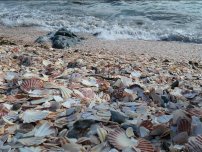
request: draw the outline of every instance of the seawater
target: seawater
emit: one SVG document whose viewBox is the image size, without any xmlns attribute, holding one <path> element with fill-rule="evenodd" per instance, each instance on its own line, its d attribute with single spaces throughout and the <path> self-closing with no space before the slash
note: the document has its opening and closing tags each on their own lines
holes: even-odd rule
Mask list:
<svg viewBox="0 0 202 152">
<path fill-rule="evenodd" d="M 202 0 L 113 0 L 39 0 L 0 0 L 0 25 L 12 27 L 19 26 L 32 26 L 42 28 L 46 30 L 56 30 L 62 27 L 66 27 L 73 32 L 85 32 L 95 34 L 100 38 L 113 40 L 118 39 L 130 39 L 153 40 L 178 41 L 198 43 L 202 43 Z"/>
</svg>

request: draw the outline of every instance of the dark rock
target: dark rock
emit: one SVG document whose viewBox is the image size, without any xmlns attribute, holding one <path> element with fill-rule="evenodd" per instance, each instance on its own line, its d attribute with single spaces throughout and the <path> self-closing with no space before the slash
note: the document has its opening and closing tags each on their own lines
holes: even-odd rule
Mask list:
<svg viewBox="0 0 202 152">
<path fill-rule="evenodd" d="M 23 55 L 22 56 L 18 56 L 20 57 L 18 58 L 20 62 L 20 65 L 29 66 L 31 65 L 31 57 Z"/>
<path fill-rule="evenodd" d="M 13 110 L 15 111 L 20 109 L 21 108 L 21 104 L 19 103 L 14 103 L 12 109 Z"/>
<path fill-rule="evenodd" d="M 114 122 L 120 123 L 120 124 L 125 122 L 125 116 L 122 115 L 118 112 L 114 111 L 110 111 L 111 113 L 111 120 Z"/>
<path fill-rule="evenodd" d="M 177 80 L 171 84 L 171 89 L 175 89 L 174 88 L 179 86 L 179 81 Z"/>
<path fill-rule="evenodd" d="M 57 31 L 58 32 L 53 33 L 53 32 L 50 33 L 45 36 L 41 36 L 34 42 L 41 44 L 48 44 L 48 46 L 51 42 L 52 47 L 58 49 L 62 49 L 73 46 L 74 45 L 78 43 L 83 39 L 78 37 L 76 37 L 78 36 L 64 28 L 62 28 Z"/>
</svg>

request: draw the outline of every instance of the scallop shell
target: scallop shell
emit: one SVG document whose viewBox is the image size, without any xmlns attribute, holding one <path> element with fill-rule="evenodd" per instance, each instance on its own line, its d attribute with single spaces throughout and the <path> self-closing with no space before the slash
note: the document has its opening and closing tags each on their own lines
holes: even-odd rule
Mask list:
<svg viewBox="0 0 202 152">
<path fill-rule="evenodd" d="M 137 148 L 141 150 L 141 152 L 154 152 L 154 148 L 152 144 L 148 141 L 142 138 L 138 140 L 138 144 Z"/>
<path fill-rule="evenodd" d="M 155 125 L 150 133 L 151 136 L 161 136 L 169 129 L 164 125 L 160 125 L 162 124 L 156 126 Z"/>
<path fill-rule="evenodd" d="M 202 135 L 201 135 L 194 137 L 190 137 L 188 142 L 187 147 L 190 152 L 202 152 Z"/>
<path fill-rule="evenodd" d="M 107 131 L 105 129 L 98 127 L 97 129 L 97 133 L 99 138 L 101 142 L 104 142 L 106 139 L 107 135 Z"/>
<path fill-rule="evenodd" d="M 106 121 L 110 120 L 111 116 L 111 115 L 110 111 L 108 111 L 102 110 L 104 111 L 101 110 L 96 112 L 96 116 L 101 120 L 106 120 Z"/>
<path fill-rule="evenodd" d="M 42 80 L 36 78 L 32 78 L 30 79 L 24 80 L 22 84 L 20 86 L 21 90 L 25 92 L 28 92 L 32 90 L 39 89 L 43 88 L 44 84 Z"/>
<path fill-rule="evenodd" d="M 49 113 L 48 111 L 44 111 L 34 110 L 29 110 L 25 111 L 22 115 L 23 123 L 25 123 L 36 122 L 36 121 L 44 119 Z"/>
<path fill-rule="evenodd" d="M 191 132 L 191 122 L 186 119 L 179 119 L 177 123 L 177 129 L 178 133 L 185 132 L 187 132 L 189 135 Z"/>
<path fill-rule="evenodd" d="M 202 118 L 202 110 L 194 108 L 191 108 L 186 111 L 190 114 L 190 115 L 195 116 Z"/>
<path fill-rule="evenodd" d="M 72 93 L 73 93 L 73 91 L 67 88 L 63 87 L 59 87 L 59 89 L 61 92 L 63 98 L 66 99 L 70 98 Z"/>
<path fill-rule="evenodd" d="M 146 129 L 151 130 L 153 129 L 153 125 L 151 121 L 149 120 L 143 120 L 140 125 L 141 126 L 145 127 Z"/>
<path fill-rule="evenodd" d="M 109 133 L 108 135 L 108 139 L 109 143 L 115 147 L 116 148 L 120 150 L 121 150 L 126 147 L 131 147 L 135 145 L 136 144 L 138 143 L 134 141 L 133 141 L 129 138 L 127 136 L 124 130 L 119 128 L 117 129 L 116 130 Z"/>
</svg>

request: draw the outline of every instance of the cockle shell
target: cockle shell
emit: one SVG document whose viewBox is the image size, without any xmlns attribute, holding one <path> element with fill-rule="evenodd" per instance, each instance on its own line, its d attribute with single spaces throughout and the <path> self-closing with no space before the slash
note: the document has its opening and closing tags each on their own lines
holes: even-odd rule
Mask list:
<svg viewBox="0 0 202 152">
<path fill-rule="evenodd" d="M 113 145 L 116 148 L 120 150 L 121 150 L 126 147 L 131 147 L 135 145 L 137 145 L 137 141 L 134 141 L 127 137 L 127 136 L 124 130 L 119 128 L 113 131 L 108 134 L 108 139 L 109 143 Z"/>
<path fill-rule="evenodd" d="M 36 122 L 36 121 L 44 119 L 49 113 L 48 111 L 44 111 L 34 110 L 29 110 L 25 111 L 22 115 L 22 118 L 24 123 Z"/>
<path fill-rule="evenodd" d="M 28 92 L 36 89 L 40 89 L 43 88 L 44 84 L 42 80 L 36 78 L 32 78 L 30 79 L 24 80 L 20 86 L 21 90 L 28 93 Z"/>
</svg>

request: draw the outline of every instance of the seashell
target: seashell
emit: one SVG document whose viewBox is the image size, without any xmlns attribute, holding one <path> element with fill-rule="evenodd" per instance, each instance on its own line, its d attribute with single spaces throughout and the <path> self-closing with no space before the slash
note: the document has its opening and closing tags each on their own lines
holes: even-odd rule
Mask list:
<svg viewBox="0 0 202 152">
<path fill-rule="evenodd" d="M 81 82 L 84 86 L 91 87 L 99 87 L 99 86 L 95 78 L 91 77 L 87 80 L 82 80 Z"/>
<path fill-rule="evenodd" d="M 69 89 L 64 87 L 59 87 L 59 89 L 61 92 L 63 98 L 66 99 L 70 98 L 72 93 L 74 92 Z"/>
<path fill-rule="evenodd" d="M 175 146 L 170 146 L 169 148 L 169 152 L 184 152 L 185 150 L 185 149 L 184 145 L 173 145 Z M 186 152 L 187 152 L 187 151 L 186 150 Z"/>
<path fill-rule="evenodd" d="M 164 125 L 160 124 L 161 125 L 154 126 L 150 133 L 151 136 L 160 136 L 164 134 L 166 131 L 167 133 L 168 128 Z"/>
<path fill-rule="evenodd" d="M 79 152 L 84 151 L 84 149 L 81 145 L 73 143 L 67 143 L 63 145 L 62 144 L 62 149 L 63 147 L 64 151 L 71 152 Z"/>
<path fill-rule="evenodd" d="M 128 138 L 133 137 L 135 136 L 133 130 L 133 128 L 132 127 L 128 127 L 126 130 L 126 133 L 127 137 L 130 137 Z"/>
<path fill-rule="evenodd" d="M 146 129 L 151 130 L 153 129 L 153 125 L 151 121 L 152 120 L 143 120 L 140 125 L 141 126 L 145 127 Z"/>
<path fill-rule="evenodd" d="M 194 116 L 202 118 L 202 110 L 201 109 L 191 108 L 186 110 L 191 116 Z"/>
<path fill-rule="evenodd" d="M 136 147 L 142 151 L 140 152 L 154 152 L 154 148 L 152 144 L 148 141 L 142 138 L 141 138 L 139 139 L 138 140 L 138 145 Z"/>
<path fill-rule="evenodd" d="M 32 100 L 31 103 L 32 104 L 41 104 L 49 101 L 53 99 L 52 95 L 51 97 L 50 95 L 49 97 L 36 100 Z"/>
<path fill-rule="evenodd" d="M 187 132 L 189 135 L 191 132 L 191 122 L 186 119 L 179 119 L 177 123 L 177 132 L 179 133 L 183 132 Z"/>
<path fill-rule="evenodd" d="M 99 138 L 102 143 L 106 140 L 107 135 L 107 131 L 105 129 L 98 127 L 97 129 L 97 133 Z"/>
<path fill-rule="evenodd" d="M 184 111 L 180 110 L 177 110 L 173 112 L 173 117 L 172 121 L 173 125 L 177 124 L 177 122 L 179 119 L 186 118 L 188 121 L 190 119 L 191 122 L 191 120 L 188 116 Z"/>
<path fill-rule="evenodd" d="M 5 125 L 0 125 L 0 135 L 3 135 L 5 131 L 5 127 L 4 129 Z"/>
<path fill-rule="evenodd" d="M 123 88 L 118 88 L 120 89 L 115 89 L 112 94 L 112 96 L 116 98 L 117 99 L 121 99 L 125 97 L 124 90 Z"/>
<path fill-rule="evenodd" d="M 42 138 L 44 137 L 31 137 L 29 138 L 25 138 L 19 139 L 16 141 L 26 146 L 28 146 L 39 145 L 45 141 L 46 140 Z"/>
<path fill-rule="evenodd" d="M 111 117 L 111 115 L 110 111 L 104 111 L 106 110 L 100 111 L 102 110 L 96 112 L 96 116 L 101 120 L 109 121 Z"/>
<path fill-rule="evenodd" d="M 106 142 L 104 142 L 102 143 L 97 145 L 93 147 L 92 147 L 90 151 L 93 152 L 109 152 L 110 148 L 111 149 Z"/>
<path fill-rule="evenodd" d="M 145 137 L 149 136 L 150 132 L 150 130 L 148 130 L 148 129 L 144 127 L 140 127 L 139 129 L 140 137 Z"/>
<path fill-rule="evenodd" d="M 51 128 L 51 125 L 47 122 L 45 122 L 45 123 L 40 126 L 41 127 L 35 128 L 35 132 L 34 136 L 37 137 L 43 137 L 48 136 L 55 133 L 55 129 Z"/>
<path fill-rule="evenodd" d="M 123 150 L 121 149 L 128 147 L 133 147 L 131 146 L 137 145 L 137 141 L 133 141 L 129 138 L 127 136 L 124 130 L 119 128 L 111 132 L 109 132 L 108 137 L 108 139 L 109 143 L 119 150 Z"/>
<path fill-rule="evenodd" d="M 160 138 L 164 138 L 169 137 L 170 139 L 171 131 L 168 127 L 160 136 Z"/>
<path fill-rule="evenodd" d="M 139 78 L 141 75 L 142 74 L 138 71 L 135 71 L 131 72 L 130 76 L 133 78 Z"/>
<path fill-rule="evenodd" d="M 120 124 L 124 122 L 125 122 L 125 116 L 124 116 L 118 112 L 116 111 L 112 111 L 111 109 L 110 113 L 111 111 L 111 120 L 114 122 L 120 123 Z"/>
<path fill-rule="evenodd" d="M 173 140 L 174 143 L 179 144 L 184 144 L 188 142 L 188 139 L 189 137 L 187 132 L 182 132 L 174 136 L 172 140 Z"/>
<path fill-rule="evenodd" d="M 83 94 L 84 98 L 89 99 L 93 99 L 97 96 L 96 95 L 92 89 L 90 88 L 81 88 L 79 91 Z"/>
<path fill-rule="evenodd" d="M 37 89 L 39 89 L 43 88 L 44 84 L 42 80 L 36 78 L 32 78 L 30 79 L 24 80 L 20 86 L 21 90 L 27 93 L 30 91 Z"/>
<path fill-rule="evenodd" d="M 128 86 L 132 85 L 133 81 L 132 83 L 132 79 L 124 76 L 121 76 L 121 82 L 124 87 L 128 87 Z"/>
<path fill-rule="evenodd" d="M 34 110 L 29 110 L 25 111 L 22 115 L 23 123 L 25 123 L 36 122 L 36 121 L 44 119 L 49 113 L 48 111 L 44 111 Z"/>
<path fill-rule="evenodd" d="M 190 152 L 201 152 L 202 150 L 202 135 L 201 135 L 194 137 L 190 137 L 188 141 L 187 148 Z"/>
<path fill-rule="evenodd" d="M 38 147 L 20 147 L 19 150 L 19 152 L 41 152 L 42 150 L 42 148 Z"/>
<path fill-rule="evenodd" d="M 32 131 L 34 128 L 34 126 L 30 123 L 23 123 L 19 125 L 19 129 L 18 130 L 23 133 L 27 133 Z"/>
<path fill-rule="evenodd" d="M 157 117 L 157 121 L 160 123 L 166 123 L 170 121 L 173 117 L 173 115 L 164 115 Z"/>
</svg>

